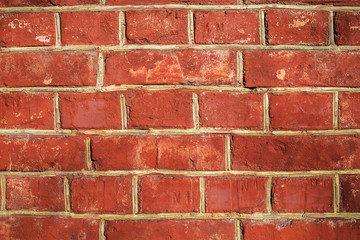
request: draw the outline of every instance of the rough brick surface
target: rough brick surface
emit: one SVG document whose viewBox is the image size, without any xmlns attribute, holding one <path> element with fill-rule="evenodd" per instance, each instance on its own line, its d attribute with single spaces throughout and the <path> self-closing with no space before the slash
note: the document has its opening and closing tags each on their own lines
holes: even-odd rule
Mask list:
<svg viewBox="0 0 360 240">
<path fill-rule="evenodd" d="M 54 125 L 53 112 L 53 95 L 46 93 L 41 94 L 33 93 L 23 93 L 19 92 L 17 93 L 0 93 L 0 128 L 11 128 L 26 129 L 24 128 L 33 129 L 53 129 Z"/>
<path fill-rule="evenodd" d="M 88 85 L 95 86 L 97 79 L 97 71 L 98 53 L 94 52 L 33 52 L 29 53 L 0 53 L 0 87 L 14 87 L 53 86 L 86 86 Z"/>
<path fill-rule="evenodd" d="M 360 103 L 360 94 L 358 93 L 342 93 L 340 94 L 339 95 L 339 127 L 344 129 L 359 128 L 360 124 L 360 111 L 358 107 Z"/>
<path fill-rule="evenodd" d="M 83 5 L 96 4 L 98 4 L 100 0 L 1 0 L 0 5 L 0 7 L 11 7 L 32 6 L 55 6 L 53 5 L 62 6 Z"/>
<path fill-rule="evenodd" d="M 287 93 L 285 94 L 273 94 L 269 95 L 270 121 L 270 125 L 272 129 L 280 130 L 317 129 L 333 129 L 333 94 L 315 93 Z"/>
<path fill-rule="evenodd" d="M 260 15 L 255 11 L 225 11 L 196 11 L 194 16 L 195 42 L 201 44 L 209 44 L 213 43 L 222 44 L 260 44 L 259 24 L 258 20 Z"/>
<path fill-rule="evenodd" d="M 65 93 L 59 94 L 59 104 L 61 115 L 61 119 L 60 119 L 62 128 L 69 128 L 74 129 L 78 128 L 89 129 L 93 128 L 98 129 L 104 128 L 105 129 L 112 128 L 117 129 L 121 128 L 120 98 L 119 92 L 109 92 L 107 93 L 85 93 L 81 94 L 77 93 Z"/>
<path fill-rule="evenodd" d="M 360 152 L 360 142 L 358 136 L 347 135 L 342 136 L 234 136 L 232 146 L 232 167 L 237 170 L 283 171 L 298 171 L 321 170 L 350 169 L 358 169 L 360 165 L 359 150 Z"/>
<path fill-rule="evenodd" d="M 110 52 L 107 57 L 106 62 L 104 85 L 137 84 L 176 84 L 199 85 L 236 85 L 236 55 L 234 51 L 222 50 L 208 50 L 202 51 L 188 50 L 182 51 L 127 51 L 115 53 Z"/>
<path fill-rule="evenodd" d="M 229 220 L 141 220 L 139 221 L 111 221 L 107 223 L 105 234 L 108 240 L 122 239 L 127 240 L 143 238 L 151 240 L 161 239 L 165 236 L 171 239 L 176 240 L 186 239 L 190 240 L 205 239 L 226 239 L 233 240 L 235 230 L 233 221 Z"/>
<path fill-rule="evenodd" d="M 271 3 L 280 4 L 294 4 L 313 5 L 321 5 L 325 4 L 339 6 L 347 5 L 348 6 L 358 6 L 360 5 L 360 1 L 358 0 L 244 0 L 245 5 L 246 4 L 273 4 Z"/>
<path fill-rule="evenodd" d="M 76 178 L 71 181 L 71 209 L 76 212 L 109 213 L 119 213 L 123 214 L 132 212 L 132 203 L 131 192 L 132 182 L 131 177 L 126 176 L 124 177 L 99 177 L 93 178 L 89 177 L 85 178 Z"/>
<path fill-rule="evenodd" d="M 264 212 L 266 208 L 266 192 L 265 187 L 266 179 L 262 178 L 244 178 L 234 177 L 222 178 L 218 177 L 214 178 L 209 177 L 205 179 L 206 201 L 206 212 L 239 212 L 243 213 Z"/>
<path fill-rule="evenodd" d="M 132 91 L 127 93 L 127 102 L 128 112 L 129 128 L 181 128 L 181 129 L 194 127 L 192 109 L 192 95 L 190 92 L 176 91 L 163 91 L 159 92 L 153 91 Z"/>
<path fill-rule="evenodd" d="M 359 212 L 360 210 L 360 176 L 358 175 L 343 175 L 339 177 L 340 187 L 340 211 L 345 212 Z"/>
<path fill-rule="evenodd" d="M 54 13 L 2 13 L 0 16 L 0 47 L 28 46 L 46 46 L 55 45 L 55 18 Z"/>
<path fill-rule="evenodd" d="M 290 51 L 244 51 L 244 75 L 245 85 L 248 87 L 300 87 L 308 86 L 313 87 L 360 87 L 360 70 L 357 64 L 360 60 L 360 54 L 357 52 L 312 52 Z"/>
<path fill-rule="evenodd" d="M 274 10 L 266 11 L 267 29 L 267 40 L 270 45 L 285 44 L 320 45 L 328 45 L 329 41 L 329 13 L 324 11 L 305 11 L 283 10 Z"/>
<path fill-rule="evenodd" d="M 114 12 L 62 12 L 61 16 L 62 43 L 65 45 L 115 45 L 119 44 L 119 18 L 118 13 Z"/>
<path fill-rule="evenodd" d="M 177 212 L 183 213 L 188 212 L 199 212 L 200 194 L 199 183 L 199 179 L 194 177 L 168 176 L 159 176 L 155 175 L 153 176 L 146 176 L 139 179 L 139 186 L 141 190 L 139 196 L 139 211 L 143 213 L 163 213 L 168 212 L 172 213 Z"/>
<path fill-rule="evenodd" d="M 179 10 L 155 10 L 151 11 L 126 11 L 126 22 L 127 26 L 126 31 L 126 37 L 127 43 L 132 44 L 184 44 L 188 43 L 188 34 L 187 30 L 188 18 L 187 11 Z"/>
<path fill-rule="evenodd" d="M 335 38 L 336 44 L 341 45 L 360 45 L 360 13 L 358 12 L 336 12 L 335 15 Z"/>
<path fill-rule="evenodd" d="M 86 162 L 85 139 L 81 137 L 0 137 L 0 170 L 17 171 L 44 171 L 48 170 L 69 171 L 81 170 L 85 168 Z"/>
<path fill-rule="evenodd" d="M 6 179 L 6 187 L 7 201 L 6 208 L 9 210 L 27 210 L 50 211 L 65 211 L 64 200 L 64 181 L 62 177 L 10 177 Z"/>
<path fill-rule="evenodd" d="M 156 138 L 151 136 L 110 136 L 106 137 L 99 136 L 91 138 L 92 157 L 94 168 L 98 170 L 122 170 L 145 169 L 151 169 L 156 168 L 157 159 Z"/>
<path fill-rule="evenodd" d="M 225 170 L 225 162 L 224 158 L 225 154 L 224 136 L 195 136 L 191 135 L 189 136 L 176 136 L 168 137 L 166 136 L 157 138 L 157 168 L 161 169 L 184 170 L 197 170 L 204 171 Z"/>
<path fill-rule="evenodd" d="M 273 195 L 272 204 L 272 210 L 276 212 L 331 212 L 333 209 L 333 183 L 332 178 L 325 177 L 323 178 L 313 178 L 308 177 L 308 178 L 273 178 L 272 197 Z"/>
<path fill-rule="evenodd" d="M 250 94 L 223 92 L 221 93 L 205 92 L 199 95 L 199 104 L 200 126 L 203 127 L 232 128 L 241 128 L 260 129 L 263 125 L 263 94 Z"/>
<path fill-rule="evenodd" d="M 244 240 L 272 240 L 285 239 L 298 240 L 309 239 L 313 240 L 322 239 L 336 240 L 339 239 L 356 239 L 360 237 L 359 227 L 360 225 L 358 221 L 352 220 L 320 220 L 316 221 L 314 220 L 302 221 L 279 219 L 281 220 L 265 221 L 246 221 L 243 225 Z"/>
<path fill-rule="evenodd" d="M 237 4 L 237 0 L 149 0 L 137 0 L 136 2 L 129 0 L 107 0 L 106 3 L 108 5 L 142 5 L 163 4 L 199 4 L 204 5 L 208 4 L 211 5 L 222 4 L 220 5 L 227 4 Z"/>
</svg>

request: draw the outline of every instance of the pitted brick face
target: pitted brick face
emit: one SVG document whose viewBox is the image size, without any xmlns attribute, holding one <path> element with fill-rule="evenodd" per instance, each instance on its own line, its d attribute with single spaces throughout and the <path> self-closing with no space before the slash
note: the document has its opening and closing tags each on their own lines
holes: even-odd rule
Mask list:
<svg viewBox="0 0 360 240">
<path fill-rule="evenodd" d="M 34 240 L 47 239 L 109 240 L 160 239 L 183 240 L 320 240 L 360 240 L 360 0 L 0 0 L 0 239 Z"/>
</svg>

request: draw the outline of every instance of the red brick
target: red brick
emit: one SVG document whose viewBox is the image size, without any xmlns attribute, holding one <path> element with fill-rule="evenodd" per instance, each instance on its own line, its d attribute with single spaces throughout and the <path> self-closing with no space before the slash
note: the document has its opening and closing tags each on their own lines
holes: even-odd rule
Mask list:
<svg viewBox="0 0 360 240">
<path fill-rule="evenodd" d="M 157 4 L 155 5 L 164 4 L 191 4 L 210 5 L 214 5 L 219 4 L 223 5 L 228 4 L 237 4 L 237 0 L 139 0 L 135 1 L 129 0 L 107 0 L 106 3 L 108 5 L 152 5 Z"/>
<path fill-rule="evenodd" d="M 99 219 L 66 218 L 38 216 L 26 216 L 16 215 L 14 216 L 4 216 L 0 218 L 0 231 L 1 239 L 14 239 L 29 240 L 52 239 L 78 239 L 95 240 L 99 239 Z"/>
<path fill-rule="evenodd" d="M 14 128 L 23 129 L 27 128 L 32 129 L 51 129 L 54 127 L 53 112 L 53 95 L 45 93 L 41 94 L 27 93 L 22 93 L 20 92 L 16 93 L 0 93 L 0 128 Z"/>
<path fill-rule="evenodd" d="M 176 91 L 132 91 L 127 94 L 127 99 L 129 126 L 131 128 L 190 128 L 194 127 L 192 112 L 192 95 L 190 92 Z"/>
<path fill-rule="evenodd" d="M 269 95 L 270 123 L 272 129 L 279 130 L 296 130 L 319 129 L 333 129 L 333 94 L 321 93 L 283 93 L 281 94 L 273 94 Z"/>
<path fill-rule="evenodd" d="M 360 53 L 356 52 L 311 52 L 289 51 L 244 51 L 244 63 L 245 87 L 303 87 L 307 86 L 314 87 L 356 87 L 360 86 L 360 70 L 357 63 L 360 62 Z"/>
<path fill-rule="evenodd" d="M 195 30 L 195 42 L 202 44 L 260 44 L 259 23 L 259 15 L 258 11 L 232 11 L 227 10 L 225 11 L 196 11 L 194 16 Z"/>
<path fill-rule="evenodd" d="M 55 39 L 56 41 L 55 32 L 55 18 L 54 13 L 0 13 L 0 47 L 13 47 L 36 46 L 46 46 L 55 45 Z"/>
<path fill-rule="evenodd" d="M 263 125 L 263 94 L 248 94 L 232 92 L 204 92 L 199 95 L 199 104 L 200 126 L 203 127 L 232 128 L 245 128 L 260 129 Z"/>
<path fill-rule="evenodd" d="M 156 168 L 157 151 L 156 150 L 156 140 L 154 136 L 110 136 L 106 137 L 102 136 L 96 136 L 91 139 L 92 159 L 96 170 L 125 170 L 148 169 L 152 169 Z"/>
<path fill-rule="evenodd" d="M 83 170 L 86 165 L 86 158 L 85 139 L 80 137 L 19 137 L 12 137 L 8 136 L 0 138 L 0 170 L 17 171 L 43 171 L 47 170 L 70 171 Z"/>
<path fill-rule="evenodd" d="M 359 212 L 360 210 L 360 175 L 343 175 L 341 176 L 340 177 L 340 211 L 345 212 Z"/>
<path fill-rule="evenodd" d="M 266 12 L 267 28 L 267 40 L 270 45 L 282 44 L 323 45 L 329 45 L 329 13 L 325 11 L 309 11 L 272 9 Z"/>
<path fill-rule="evenodd" d="M 201 85 L 236 85 L 236 55 L 234 51 L 224 50 L 184 50 L 182 51 L 126 51 L 115 53 L 109 53 L 106 60 L 105 76 L 104 85 L 115 85 L 128 84 L 132 85 L 137 84 L 178 84 Z"/>
<path fill-rule="evenodd" d="M 333 179 L 328 177 L 316 178 L 307 177 L 309 178 L 274 178 L 272 181 L 272 208 L 274 212 L 331 212 L 333 209 Z"/>
<path fill-rule="evenodd" d="M 335 15 L 335 41 L 337 45 L 360 45 L 360 13 L 358 12 L 336 12 Z"/>
<path fill-rule="evenodd" d="M 118 13 L 114 12 L 62 12 L 61 15 L 61 31 L 62 43 L 65 45 L 115 45 L 119 44 L 119 17 Z"/>
<path fill-rule="evenodd" d="M 271 171 L 297 171 L 320 170 L 335 170 L 356 169 L 360 169 L 360 142 L 358 136 L 346 135 L 344 136 L 234 136 L 232 147 L 232 167 L 236 170 Z"/>
<path fill-rule="evenodd" d="M 71 207 L 73 211 L 78 212 L 105 213 L 116 213 L 120 214 L 127 213 L 132 213 L 132 178 L 128 176 L 122 177 L 96 177 L 76 178 L 71 181 Z"/>
<path fill-rule="evenodd" d="M 188 136 L 166 136 L 157 138 L 157 168 L 161 169 L 182 170 L 198 170 L 202 171 L 225 170 L 225 145 L 223 136 L 209 136 L 203 135 L 199 136 L 192 135 Z"/>
<path fill-rule="evenodd" d="M 207 178 L 205 183 L 206 199 L 206 212 L 238 212 L 245 213 L 264 212 L 266 209 L 266 190 L 265 186 L 266 180 L 265 178 L 251 178 L 227 177 L 225 178 L 221 177 L 211 178 Z"/>
<path fill-rule="evenodd" d="M 123 221 L 109 221 L 106 225 L 105 235 L 107 240 L 115 240 L 120 239 L 125 240 L 140 239 L 155 240 L 162 239 L 181 240 L 185 239 L 187 240 L 210 239 L 220 239 L 235 240 L 235 231 L 234 222 L 230 220 L 151 220 L 129 221 Z"/>
<path fill-rule="evenodd" d="M 69 5 L 81 5 L 98 4 L 100 0 L 1 0 L 0 3 L 0 7 L 12 7 L 33 6 L 53 6 L 60 5 L 58 6 Z"/>
<path fill-rule="evenodd" d="M 46 86 L 82 86 L 89 85 L 96 86 L 97 76 L 98 53 L 94 52 L 32 52 L 28 53 L 0 53 L 0 87 L 15 87 Z"/>
<path fill-rule="evenodd" d="M 244 240 L 277 240 L 281 239 L 302 240 L 306 239 L 311 240 L 325 239 L 328 240 L 351 239 L 357 239 L 360 237 L 360 233 L 359 229 L 360 225 L 359 221 L 355 220 L 308 220 L 300 221 L 296 220 L 280 219 L 281 220 L 251 221 L 244 221 L 243 230 Z"/>
<path fill-rule="evenodd" d="M 360 110 L 358 107 L 360 103 L 360 93 L 340 93 L 339 96 L 339 127 L 343 129 L 359 128 L 360 126 Z"/>
<path fill-rule="evenodd" d="M 7 177 L 6 190 L 7 197 L 6 210 L 26 210 L 49 211 L 65 211 L 64 198 L 64 181 L 63 177 Z"/>
<path fill-rule="evenodd" d="M 331 5 L 354 6 L 358 6 L 360 5 L 360 1 L 358 0 L 244 0 L 245 5 L 246 4 L 260 4 L 262 3 L 267 4 L 271 3 L 282 4 L 300 4 L 317 5 L 321 5 L 326 4 Z"/>
<path fill-rule="evenodd" d="M 176 212 L 180 213 L 191 212 L 199 212 L 200 196 L 199 179 L 194 177 L 168 176 L 147 176 L 139 179 L 139 189 L 141 189 L 139 196 L 139 211 L 142 213 L 155 213 Z"/>
<path fill-rule="evenodd" d="M 104 93 L 63 93 L 59 94 L 59 103 L 62 128 L 79 129 L 91 129 L 112 128 L 117 129 L 121 128 L 120 96 L 118 92 L 108 92 Z"/>
<path fill-rule="evenodd" d="M 126 33 L 127 43 L 132 44 L 188 44 L 188 34 L 187 30 L 188 20 L 188 16 L 187 11 L 179 10 L 153 10 L 149 11 L 127 11 L 126 14 Z"/>
</svg>

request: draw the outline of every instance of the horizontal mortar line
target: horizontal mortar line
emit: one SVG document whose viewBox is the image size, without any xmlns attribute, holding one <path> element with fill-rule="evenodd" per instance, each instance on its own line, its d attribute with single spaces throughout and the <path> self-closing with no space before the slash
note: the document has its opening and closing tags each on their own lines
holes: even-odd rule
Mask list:
<svg viewBox="0 0 360 240">
<path fill-rule="evenodd" d="M 170 175 L 198 177 L 213 177 L 220 176 L 229 177 L 233 176 L 256 177 L 311 177 L 322 176 L 345 175 L 349 175 L 360 174 L 360 169 L 346 170 L 325 170 L 303 171 L 295 171 L 291 172 L 281 171 L 241 171 L 237 170 L 223 171 L 197 171 L 175 170 L 160 170 L 151 169 L 147 170 L 140 170 L 98 171 L 80 170 L 82 171 L 54 171 L 32 172 L 8 171 L 0 171 L 0 176 L 37 176 L 41 177 L 48 176 L 71 176 L 71 175 L 96 177 L 101 176 L 120 176 L 133 175 L 137 176 L 152 175 Z"/>
<path fill-rule="evenodd" d="M 163 5 L 131 5 L 115 6 L 93 5 L 64 6 L 33 7 L 4 7 L 0 8 L 0 12 L 48 12 L 77 11 L 115 11 L 138 10 L 176 9 L 193 10 L 253 10 L 273 8 L 280 9 L 312 10 L 337 11 L 360 11 L 360 6 L 342 6 L 320 5 L 295 5 L 273 4 L 266 4 L 244 5 L 193 5 L 171 4 L 165 4 Z"/>
<path fill-rule="evenodd" d="M 263 213 L 245 214 L 233 212 L 229 213 L 170 213 L 148 214 L 126 214 L 122 215 L 118 214 L 102 214 L 80 213 L 58 212 L 39 211 L 19 210 L 12 210 L 10 211 L 4 211 L 0 212 L 1 216 L 27 215 L 38 216 L 56 216 L 61 217 L 84 218 L 100 219 L 109 220 L 130 220 L 165 219 L 252 219 L 256 220 L 273 219 L 284 219 L 282 218 L 291 219 L 306 220 L 310 218 L 318 219 L 321 218 L 329 218 L 352 219 L 360 219 L 360 213 Z"/>
<path fill-rule="evenodd" d="M 248 93 L 257 93 L 272 92 L 276 93 L 287 92 L 329 92 L 333 93 L 340 92 L 360 92 L 360 87 L 260 87 L 254 88 L 238 87 L 222 85 L 218 86 L 200 85 L 132 85 L 123 85 L 115 86 L 110 86 L 99 88 L 95 86 L 71 87 L 62 86 L 48 87 L 0 87 L 0 92 L 90 92 L 88 93 L 103 92 L 121 91 L 132 90 L 154 90 L 152 91 L 161 90 L 195 90 L 228 91 Z"/>
<path fill-rule="evenodd" d="M 272 131 L 268 132 L 264 131 L 249 130 L 243 129 L 228 130 L 212 128 L 202 128 L 198 129 L 149 129 L 145 130 L 139 129 L 130 129 L 108 130 L 73 130 L 69 129 L 55 130 L 47 130 L 25 129 L 0 129 L 0 135 L 52 135 L 56 136 L 84 134 L 89 135 L 141 135 L 145 134 L 150 135 L 188 135 L 211 134 L 225 134 L 257 136 L 270 136 L 274 135 L 283 136 L 293 136 L 316 135 L 347 135 L 360 134 L 360 129 L 328 130 L 320 130 L 298 131 Z"/>
<path fill-rule="evenodd" d="M 333 45 L 325 46 L 296 45 L 253 45 L 231 44 L 197 44 L 165 45 L 146 45 L 128 44 L 130 45 L 118 46 L 102 46 L 86 45 L 64 46 L 55 46 L 33 47 L 18 47 L 0 48 L 0 53 L 19 52 L 31 52 L 54 51 L 95 51 L 99 50 L 104 51 L 118 51 L 141 50 L 184 50 L 188 49 L 201 50 L 267 50 L 293 50 L 316 51 L 360 51 L 360 46 L 337 46 Z"/>
</svg>

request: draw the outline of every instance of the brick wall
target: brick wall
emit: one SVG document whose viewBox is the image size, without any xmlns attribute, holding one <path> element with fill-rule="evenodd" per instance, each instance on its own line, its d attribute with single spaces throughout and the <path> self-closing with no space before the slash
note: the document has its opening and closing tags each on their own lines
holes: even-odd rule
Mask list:
<svg viewBox="0 0 360 240">
<path fill-rule="evenodd" d="M 0 0 L 0 186 L 1 190 L 0 239 L 222 239 L 247 240 L 360 239 L 360 74 L 360 0 L 346 0 L 116 0 Z"/>
</svg>

